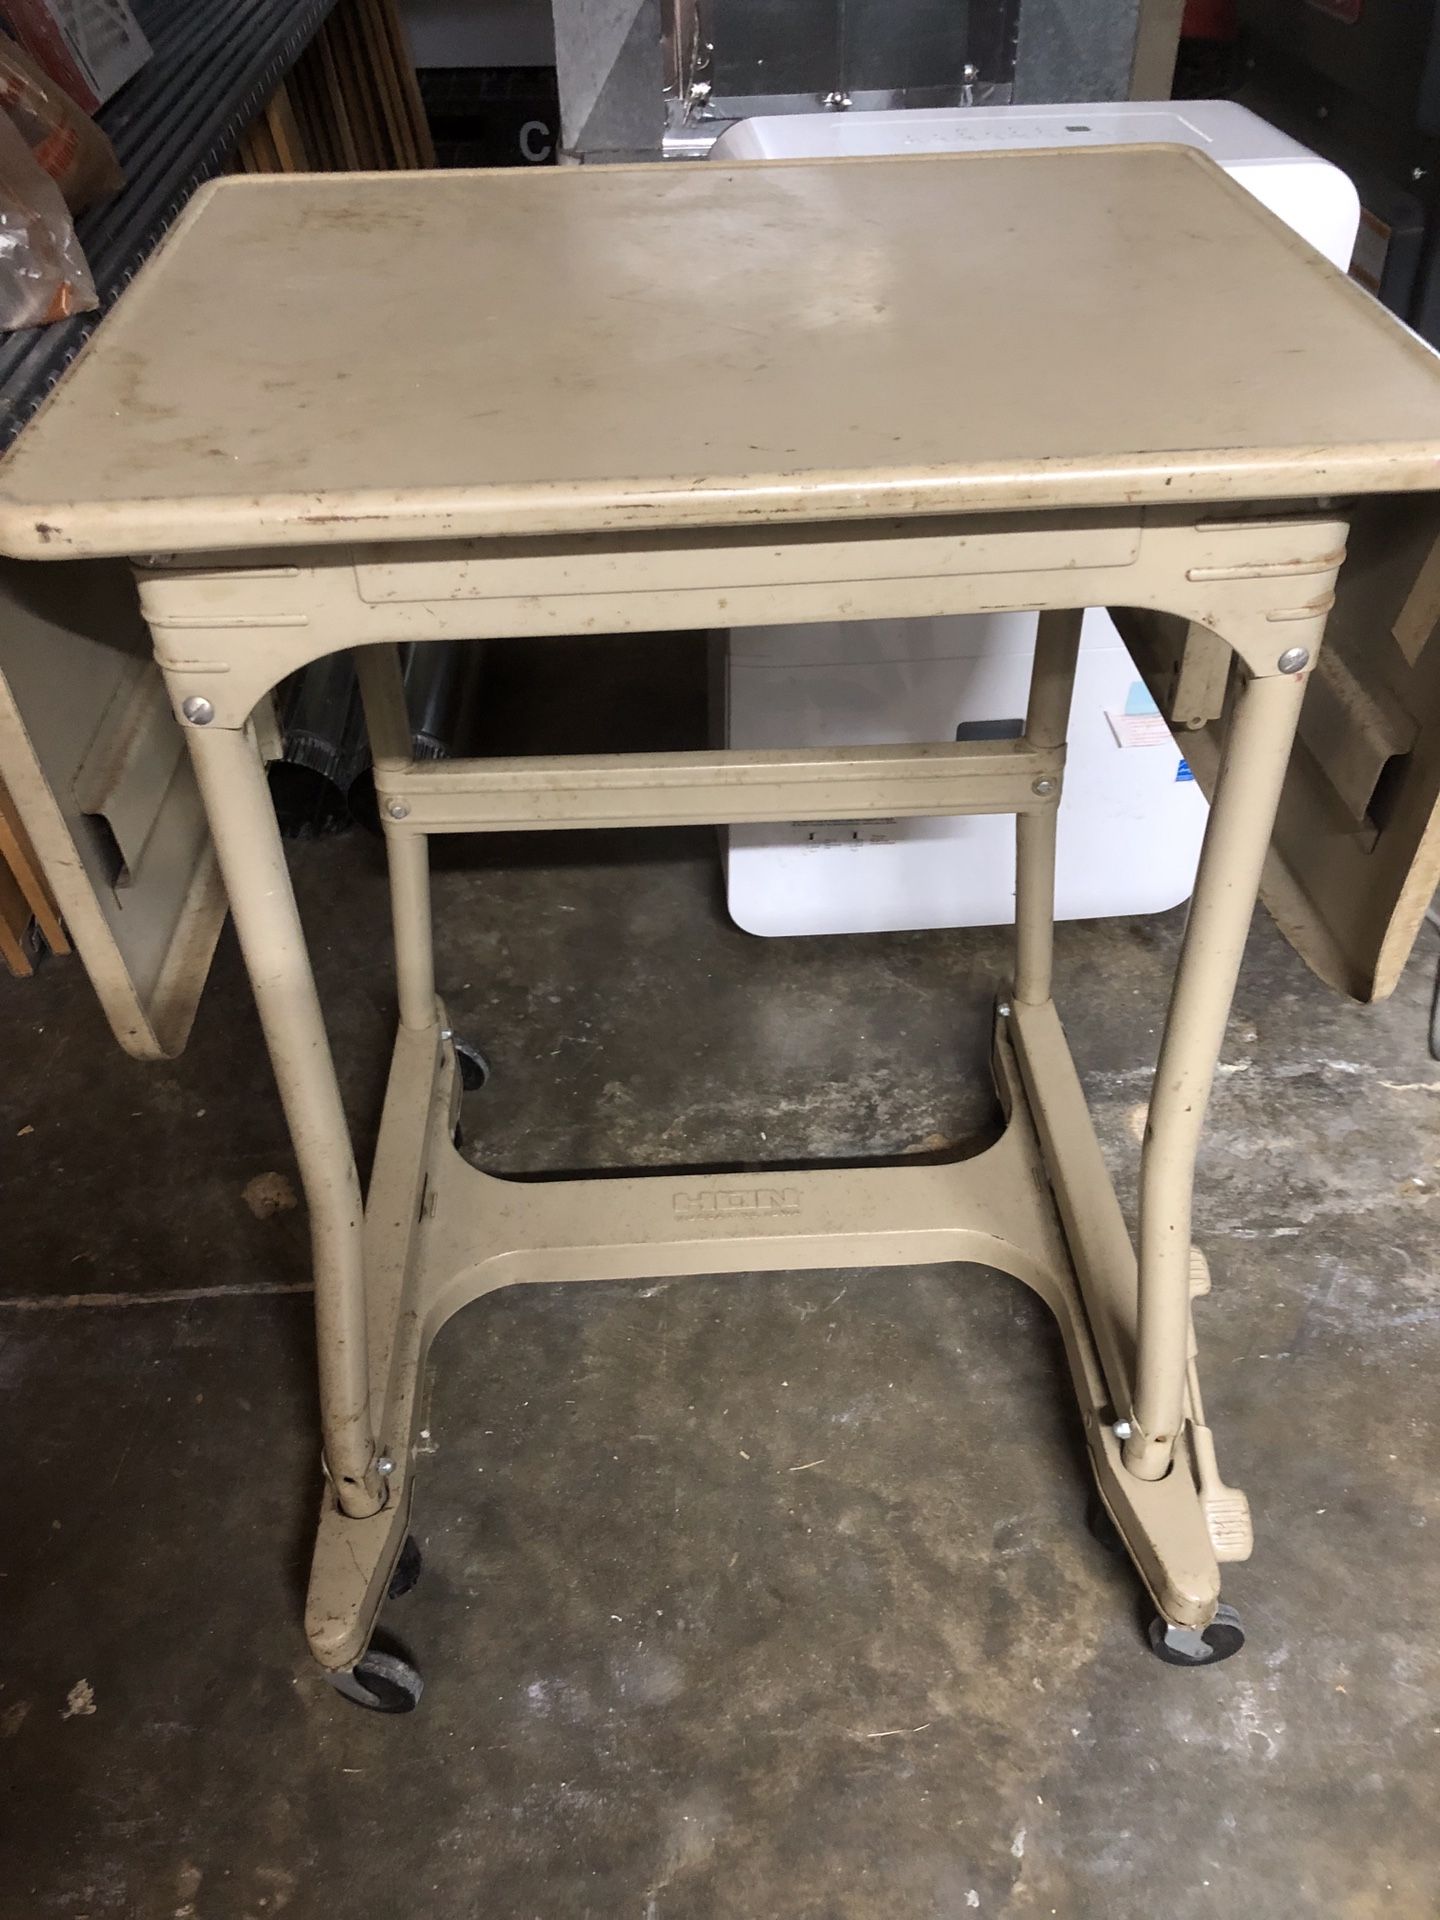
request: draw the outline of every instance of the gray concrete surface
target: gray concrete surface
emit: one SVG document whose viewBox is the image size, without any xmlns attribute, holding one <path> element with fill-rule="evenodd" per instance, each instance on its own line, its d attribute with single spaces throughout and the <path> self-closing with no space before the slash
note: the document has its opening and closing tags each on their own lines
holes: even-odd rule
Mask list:
<svg viewBox="0 0 1440 1920">
<path fill-rule="evenodd" d="M 318 1485 L 303 1214 L 282 1202 L 294 1171 L 233 942 L 226 936 L 190 1051 L 171 1067 L 138 1066 L 113 1048 L 76 963 L 0 988 L 6 1520 L 0 1550 L 0 1914 L 6 1920 L 400 1920 L 969 1920 L 969 1915 L 1430 1920 L 1440 1909 L 1440 1639 L 1437 1634 L 1440 1072 L 1423 1047 L 1433 935 L 1385 1008 L 1347 1007 L 1312 980 L 1262 915 L 1255 925 L 1204 1156 L 1197 1236 L 1211 1253 L 1216 1293 L 1199 1309 L 1208 1397 L 1226 1471 L 1254 1501 L 1259 1548 L 1226 1582 L 1251 1635 L 1240 1657 L 1206 1673 L 1167 1670 L 1146 1651 L 1134 1579 L 1087 1534 L 1080 1442 L 1046 1312 L 1016 1284 L 967 1268 L 505 1291 L 458 1316 L 435 1348 L 433 1445 L 416 1498 L 426 1577 L 385 1619 L 428 1676 L 420 1712 L 386 1721 L 340 1702 L 307 1663 L 299 1612 Z M 464 1115 L 473 1158 L 512 1173 L 665 1159 L 678 1165 L 944 1149 L 989 1124 L 984 1021 L 1007 947 L 999 933 L 763 944 L 725 922 L 712 838 L 702 833 L 441 847 L 442 986 L 496 1068 Z M 1180 932 L 1172 917 L 1061 929 L 1058 994 L 1127 1204 L 1149 1059 Z M 294 849 L 361 1155 L 372 1145 L 391 1019 L 379 850 L 363 837 Z M 647 642 L 567 707 L 613 739 L 696 731 L 700 677 L 689 655 L 666 719 L 646 707 Z M 491 679 L 495 723 L 575 744 L 501 651 Z"/>
</svg>

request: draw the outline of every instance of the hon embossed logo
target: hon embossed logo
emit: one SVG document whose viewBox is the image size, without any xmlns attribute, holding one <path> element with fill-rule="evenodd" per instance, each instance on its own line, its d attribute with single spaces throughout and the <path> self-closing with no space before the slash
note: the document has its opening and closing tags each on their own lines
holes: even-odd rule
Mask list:
<svg viewBox="0 0 1440 1920">
<path fill-rule="evenodd" d="M 672 1204 L 677 1218 L 695 1223 L 716 1222 L 737 1217 L 760 1217 L 798 1214 L 801 1209 L 799 1189 L 787 1187 L 761 1187 L 727 1190 L 709 1189 L 693 1192 L 676 1192 Z"/>
</svg>

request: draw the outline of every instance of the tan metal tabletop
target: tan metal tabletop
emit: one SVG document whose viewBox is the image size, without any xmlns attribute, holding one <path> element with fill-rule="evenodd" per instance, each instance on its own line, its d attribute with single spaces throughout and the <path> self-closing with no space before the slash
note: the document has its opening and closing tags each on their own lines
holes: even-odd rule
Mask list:
<svg viewBox="0 0 1440 1920">
<path fill-rule="evenodd" d="M 767 164 L 230 180 L 204 189 L 0 474 L 0 548 L 17 555 L 97 554 L 728 523 L 785 517 L 1261 499 L 1440 487 L 1437 358 L 1210 163 L 1186 149 L 1154 147 Z"/>
</svg>

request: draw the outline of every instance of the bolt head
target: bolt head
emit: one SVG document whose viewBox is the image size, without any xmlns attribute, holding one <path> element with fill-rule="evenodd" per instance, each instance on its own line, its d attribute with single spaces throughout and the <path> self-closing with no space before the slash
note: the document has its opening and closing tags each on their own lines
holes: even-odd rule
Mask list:
<svg viewBox="0 0 1440 1920">
<path fill-rule="evenodd" d="M 1122 1418 L 1114 1422 L 1111 1429 L 1116 1438 L 1122 1441 L 1128 1440 L 1132 1435 L 1134 1429 L 1130 1420 Z"/>
<path fill-rule="evenodd" d="M 208 699 L 199 695 L 191 695 L 183 701 L 181 710 L 186 722 L 196 726 L 204 726 L 210 724 L 214 717 L 214 706 Z"/>
<path fill-rule="evenodd" d="M 1001 1018 L 1008 1018 L 1011 1013 L 1011 1006 L 1008 1001 L 1003 999 L 997 1002 L 997 1015 Z"/>
<path fill-rule="evenodd" d="M 386 803 L 385 811 L 388 817 L 397 821 L 403 820 L 408 817 L 410 809 L 408 804 L 398 799 L 393 799 Z"/>
<path fill-rule="evenodd" d="M 1302 647 L 1294 647 L 1283 652 L 1277 662 L 1278 672 L 1289 675 L 1297 674 L 1309 665 L 1310 657 L 1309 651 Z"/>
<path fill-rule="evenodd" d="M 1057 783 L 1052 777 L 1041 777 L 1032 782 L 1032 792 L 1041 797 L 1048 797 L 1056 791 Z"/>
<path fill-rule="evenodd" d="M 394 1459 L 388 1456 L 382 1456 L 376 1460 L 376 1470 L 381 1475 L 387 1477 L 395 1473 L 396 1465 Z"/>
</svg>

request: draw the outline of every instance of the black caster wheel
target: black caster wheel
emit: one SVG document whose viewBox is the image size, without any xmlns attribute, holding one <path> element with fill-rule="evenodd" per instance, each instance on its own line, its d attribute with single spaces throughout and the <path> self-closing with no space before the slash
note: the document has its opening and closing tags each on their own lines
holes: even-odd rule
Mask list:
<svg viewBox="0 0 1440 1920">
<path fill-rule="evenodd" d="M 463 1092 L 473 1092 L 482 1089 L 490 1077 L 490 1066 L 484 1055 L 476 1047 L 452 1035 L 452 1043 L 456 1056 Z"/>
<path fill-rule="evenodd" d="M 423 1680 L 417 1669 L 398 1655 L 372 1649 L 351 1667 L 326 1673 L 327 1681 L 342 1697 L 368 1710 L 388 1714 L 409 1713 L 418 1705 L 423 1689 Z"/>
<path fill-rule="evenodd" d="M 1208 1666 L 1230 1658 L 1239 1652 L 1245 1643 L 1245 1636 L 1239 1614 L 1232 1606 L 1221 1602 L 1212 1621 L 1202 1630 L 1176 1626 L 1157 1616 L 1150 1622 L 1149 1637 L 1152 1650 L 1166 1664 L 1185 1667 Z"/>
<path fill-rule="evenodd" d="M 393 1568 L 387 1590 L 387 1597 L 392 1600 L 399 1598 L 413 1590 L 418 1583 L 423 1569 L 423 1564 L 421 1552 L 413 1536 L 407 1535 Z"/>
<path fill-rule="evenodd" d="M 1123 1539 L 1098 1491 L 1092 1490 L 1087 1501 L 1086 1520 L 1087 1528 L 1100 1546 L 1115 1556 L 1123 1556 L 1127 1550 Z"/>
</svg>

